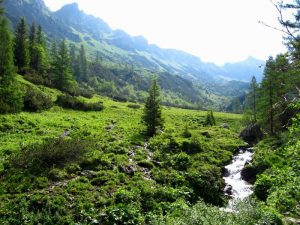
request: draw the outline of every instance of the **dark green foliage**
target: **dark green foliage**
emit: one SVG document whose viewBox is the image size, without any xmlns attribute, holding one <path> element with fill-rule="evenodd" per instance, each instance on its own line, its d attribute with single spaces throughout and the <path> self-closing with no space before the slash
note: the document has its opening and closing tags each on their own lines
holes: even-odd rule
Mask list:
<svg viewBox="0 0 300 225">
<path fill-rule="evenodd" d="M 0 16 L 0 71 L 0 113 L 11 113 L 18 112 L 23 108 L 22 96 L 17 86 L 15 79 L 13 57 L 12 37 L 11 36 L 6 19 Z"/>
<path fill-rule="evenodd" d="M 83 45 L 80 46 L 79 59 L 79 80 L 82 81 L 86 82 L 88 78 L 88 68 L 86 56 L 85 49 Z"/>
<path fill-rule="evenodd" d="M 15 64 L 18 68 L 18 72 L 21 74 L 25 74 L 28 69 L 30 60 L 29 50 L 29 46 L 28 33 L 27 24 L 24 18 L 21 18 L 19 22 L 15 31 L 14 52 L 14 60 Z"/>
<path fill-rule="evenodd" d="M 207 114 L 204 124 L 206 126 L 215 126 L 216 124 L 215 117 L 214 119 L 213 111 L 208 111 Z"/>
<path fill-rule="evenodd" d="M 142 107 L 140 105 L 136 104 L 128 104 L 127 107 L 130 108 L 135 109 L 139 109 Z"/>
<path fill-rule="evenodd" d="M 33 23 L 31 27 L 29 39 L 29 43 L 30 61 L 30 66 L 32 70 L 39 74 L 39 76 L 44 77 L 42 76 L 46 74 L 45 73 L 49 66 L 49 62 L 48 55 L 45 38 L 42 30 L 41 26 L 36 27 L 35 23 Z"/>
<path fill-rule="evenodd" d="M 60 44 L 59 48 L 54 60 L 54 69 L 53 67 L 55 78 L 55 86 L 61 90 L 71 93 L 73 93 L 76 91 L 76 87 L 77 85 L 75 80 L 74 80 L 70 65 L 70 57 L 67 49 L 66 42 L 64 39 Z"/>
<path fill-rule="evenodd" d="M 188 128 L 188 125 L 185 125 L 184 131 L 182 135 L 183 135 L 184 138 L 190 138 L 192 135 Z"/>
<path fill-rule="evenodd" d="M 4 10 L 2 7 L 3 0 L 0 0 L 0 16 L 3 14 Z"/>
<path fill-rule="evenodd" d="M 55 103 L 62 107 L 72 109 L 86 111 L 100 111 L 104 109 L 104 107 L 102 102 L 91 103 L 87 103 L 79 100 L 75 97 L 74 97 L 67 94 L 65 95 L 59 95 Z"/>
<path fill-rule="evenodd" d="M 162 128 L 163 124 L 163 121 L 161 113 L 161 108 L 160 91 L 158 83 L 156 78 L 155 77 L 152 81 L 149 91 L 149 95 L 145 103 L 144 114 L 142 118 L 143 123 L 145 124 L 147 128 L 146 132 L 150 137 L 156 134 L 158 128 Z"/>
<path fill-rule="evenodd" d="M 36 168 L 43 167 L 47 167 L 49 168 L 55 166 L 53 165 L 61 166 L 71 162 L 76 162 L 81 160 L 84 154 L 88 152 L 88 142 L 83 140 L 69 139 L 60 138 L 58 139 L 51 139 L 44 141 L 44 143 L 35 144 L 26 148 L 21 150 L 18 154 L 14 155 L 11 160 L 12 166 L 17 167 L 21 167 L 25 168 L 32 167 Z"/>
<path fill-rule="evenodd" d="M 36 112 L 49 109 L 53 106 L 53 101 L 52 103 L 51 97 L 48 96 L 41 91 L 33 89 L 28 89 L 25 94 L 24 99 L 24 110 L 32 112 Z"/>
</svg>

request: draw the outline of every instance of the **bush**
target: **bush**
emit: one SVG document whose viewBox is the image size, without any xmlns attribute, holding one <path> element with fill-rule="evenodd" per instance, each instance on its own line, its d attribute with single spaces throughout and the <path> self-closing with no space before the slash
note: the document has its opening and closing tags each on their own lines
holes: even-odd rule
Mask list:
<svg viewBox="0 0 300 225">
<path fill-rule="evenodd" d="M 90 98 L 89 99 L 93 97 L 94 94 L 92 90 L 89 89 L 89 87 L 80 87 L 76 90 L 75 95 L 78 96 L 82 96 L 86 98 Z"/>
<path fill-rule="evenodd" d="M 140 105 L 136 104 L 128 104 L 127 107 L 130 108 L 135 109 L 139 109 L 142 107 Z"/>
<path fill-rule="evenodd" d="M 103 102 L 89 103 L 83 102 L 79 100 L 75 97 L 73 97 L 69 95 L 59 95 L 55 103 L 64 108 L 86 111 L 100 111 L 104 109 Z"/>
<path fill-rule="evenodd" d="M 80 161 L 83 156 L 88 150 L 88 146 L 87 141 L 77 140 L 66 140 L 61 138 L 59 139 L 49 139 L 42 143 L 35 144 L 26 148 L 22 150 L 11 158 L 11 162 L 14 167 L 40 167 L 38 166 L 47 167 L 52 167 L 55 165 L 61 166 L 67 164 L 65 163 Z"/>
<path fill-rule="evenodd" d="M 173 160 L 173 167 L 178 170 L 186 170 L 190 165 L 190 156 L 185 153 L 186 152 L 182 152 L 176 155 L 174 155 Z"/>
<path fill-rule="evenodd" d="M 188 128 L 188 127 L 186 124 L 184 131 L 182 135 L 184 138 L 190 138 L 192 135 Z"/>
<path fill-rule="evenodd" d="M 24 110 L 32 112 L 35 112 L 50 109 L 53 105 L 53 103 L 50 97 L 41 91 L 34 89 L 28 89 L 24 97 Z"/>
</svg>

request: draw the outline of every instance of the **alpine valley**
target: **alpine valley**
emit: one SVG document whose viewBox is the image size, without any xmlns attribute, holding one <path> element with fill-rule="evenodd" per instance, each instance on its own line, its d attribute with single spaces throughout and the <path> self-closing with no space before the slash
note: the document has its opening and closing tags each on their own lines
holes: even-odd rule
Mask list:
<svg viewBox="0 0 300 225">
<path fill-rule="evenodd" d="M 141 101 L 145 99 L 145 95 L 150 79 L 154 75 L 158 75 L 162 90 L 164 104 L 187 108 L 195 108 L 206 109 L 208 104 L 210 109 L 235 111 L 232 106 L 232 100 L 239 96 L 242 100 L 249 85 L 252 76 L 256 76 L 258 80 L 261 80 L 265 62 L 251 57 L 241 62 L 220 66 L 202 61 L 197 57 L 183 51 L 172 49 L 163 49 L 153 44 L 149 44 L 143 36 L 131 36 L 122 30 L 112 30 L 106 22 L 99 18 L 86 14 L 78 8 L 77 3 L 68 4 L 55 12 L 50 11 L 42 0 L 5 0 L 4 4 L 6 17 L 11 21 L 12 26 L 16 27 L 20 17 L 24 17 L 29 25 L 34 22 L 42 27 L 47 36 L 50 45 L 51 41 L 65 39 L 71 44 L 78 46 L 83 44 L 86 49 L 89 61 L 101 60 L 101 68 L 95 69 L 90 69 L 89 79 L 86 84 L 97 93 L 118 99 L 121 97 L 130 100 Z"/>
</svg>

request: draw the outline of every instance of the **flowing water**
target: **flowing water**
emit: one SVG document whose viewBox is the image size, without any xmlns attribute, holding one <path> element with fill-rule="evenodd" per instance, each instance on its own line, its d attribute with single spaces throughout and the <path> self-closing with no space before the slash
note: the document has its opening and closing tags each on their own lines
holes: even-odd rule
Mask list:
<svg viewBox="0 0 300 225">
<path fill-rule="evenodd" d="M 252 149 L 247 149 L 245 150 L 240 150 L 238 154 L 234 156 L 230 164 L 226 166 L 225 165 L 226 173 L 224 177 L 223 177 L 225 181 L 226 185 L 225 190 L 224 188 L 225 193 L 231 197 L 231 199 L 229 203 L 229 208 L 232 203 L 233 202 L 238 199 L 243 199 L 247 197 L 253 193 L 252 186 L 251 184 L 242 179 L 241 174 L 241 172 L 247 162 L 251 162 L 253 154 Z"/>
</svg>

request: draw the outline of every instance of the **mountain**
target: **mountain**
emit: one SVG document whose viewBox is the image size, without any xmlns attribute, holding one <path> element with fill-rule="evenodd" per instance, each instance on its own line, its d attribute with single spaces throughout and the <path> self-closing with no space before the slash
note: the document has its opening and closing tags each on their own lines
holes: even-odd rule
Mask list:
<svg viewBox="0 0 300 225">
<path fill-rule="evenodd" d="M 42 26 L 49 39 L 66 39 L 70 42 L 77 44 L 84 44 L 91 59 L 95 57 L 97 51 L 103 61 L 109 62 L 110 67 L 105 80 L 113 81 L 120 90 L 127 85 L 132 85 L 136 91 L 145 91 L 147 88 L 147 83 L 145 77 L 149 77 L 155 74 L 159 74 L 163 91 L 167 95 L 182 99 L 195 105 L 206 104 L 219 105 L 218 101 L 223 104 L 233 97 L 246 90 L 244 81 L 249 81 L 249 74 L 253 74 L 262 75 L 254 72 L 257 67 L 256 60 L 252 58 L 244 62 L 233 64 L 225 64 L 222 68 L 212 63 L 206 63 L 194 55 L 179 50 L 169 49 L 163 49 L 155 45 L 151 44 L 142 36 L 131 36 L 121 30 L 113 30 L 101 19 L 87 14 L 78 8 L 77 2 L 63 6 L 59 11 L 51 12 L 42 0 L 7 0 L 3 3 L 6 10 L 6 15 L 14 27 L 18 21 L 19 17 L 25 17 L 29 24 L 34 21 Z M 143 84 L 138 86 L 136 83 L 136 76 L 140 76 Z M 131 75 L 126 72 L 128 67 L 132 68 Z M 239 80 L 233 86 L 231 80 Z M 120 69 L 118 71 L 114 70 L 116 66 Z M 105 79 L 98 74 L 101 79 Z M 120 75 L 124 72 L 124 76 Z"/>
<path fill-rule="evenodd" d="M 259 60 L 252 57 L 248 57 L 246 60 L 236 63 L 226 63 L 222 68 L 225 72 L 227 74 L 226 77 L 235 80 L 250 81 L 252 77 L 252 76 L 256 76 L 257 80 L 260 81 L 262 80 L 263 71 L 265 63 L 265 61 Z"/>
</svg>

